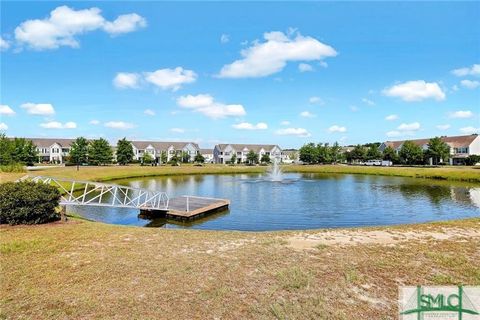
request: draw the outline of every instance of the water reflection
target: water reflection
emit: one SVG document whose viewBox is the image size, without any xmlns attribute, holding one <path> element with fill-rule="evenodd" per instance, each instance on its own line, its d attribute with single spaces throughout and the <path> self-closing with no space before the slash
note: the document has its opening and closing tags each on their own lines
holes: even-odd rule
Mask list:
<svg viewBox="0 0 480 320">
<path fill-rule="evenodd" d="M 244 230 L 273 230 L 396 224 L 480 216 L 480 187 L 472 187 L 461 184 L 406 178 L 353 175 L 300 174 L 283 174 L 281 181 L 266 181 L 261 174 L 242 174 L 240 175 L 199 175 L 136 179 L 117 182 L 134 187 L 165 191 L 172 197 L 186 194 L 211 197 L 226 198 L 231 200 L 230 211 L 213 215 L 191 222 L 178 222 L 159 218 L 150 220 L 139 217 L 138 210 L 109 208 L 87 207 L 68 208 L 90 219 L 118 224 L 125 224 L 154 227 Z"/>
</svg>

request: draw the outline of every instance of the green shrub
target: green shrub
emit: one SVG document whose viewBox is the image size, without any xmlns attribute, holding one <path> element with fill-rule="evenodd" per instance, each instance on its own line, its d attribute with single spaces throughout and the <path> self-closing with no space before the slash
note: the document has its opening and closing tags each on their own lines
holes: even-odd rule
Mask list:
<svg viewBox="0 0 480 320">
<path fill-rule="evenodd" d="M 59 205 L 60 193 L 57 188 L 49 185 L 23 181 L 24 182 L 11 182 L 0 184 L 0 224 L 7 224 L 13 225 L 20 224 L 37 224 L 44 223 L 56 220 L 60 218 L 54 209 Z"/>
<path fill-rule="evenodd" d="M 13 164 L 1 165 L 0 166 L 0 172 L 26 172 L 26 170 L 23 164 L 19 163 L 11 163 Z"/>
</svg>

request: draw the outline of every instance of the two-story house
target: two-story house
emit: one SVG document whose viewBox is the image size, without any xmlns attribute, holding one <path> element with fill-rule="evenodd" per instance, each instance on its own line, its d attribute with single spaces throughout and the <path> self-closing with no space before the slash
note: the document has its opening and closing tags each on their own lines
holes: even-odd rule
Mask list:
<svg viewBox="0 0 480 320">
<path fill-rule="evenodd" d="M 276 161 L 281 162 L 281 157 L 282 149 L 277 145 L 243 144 L 217 144 L 213 150 L 214 162 L 221 164 L 229 163 L 233 155 L 235 155 L 236 161 L 238 163 L 243 163 L 247 162 L 247 156 L 250 151 L 252 151 L 259 155 L 259 159 L 265 154 L 269 156 L 272 161 Z"/>
</svg>

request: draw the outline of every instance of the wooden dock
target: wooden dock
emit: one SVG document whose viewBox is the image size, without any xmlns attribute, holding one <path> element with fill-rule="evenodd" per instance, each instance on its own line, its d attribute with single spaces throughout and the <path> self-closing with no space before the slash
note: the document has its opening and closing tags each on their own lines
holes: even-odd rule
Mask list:
<svg viewBox="0 0 480 320">
<path fill-rule="evenodd" d="M 165 210 L 152 210 L 150 209 L 142 210 L 141 214 L 148 216 L 164 216 L 168 218 L 180 220 L 192 220 L 206 215 L 212 213 L 227 210 L 231 201 L 225 199 L 191 196 L 181 196 L 169 199 L 168 208 Z"/>
</svg>

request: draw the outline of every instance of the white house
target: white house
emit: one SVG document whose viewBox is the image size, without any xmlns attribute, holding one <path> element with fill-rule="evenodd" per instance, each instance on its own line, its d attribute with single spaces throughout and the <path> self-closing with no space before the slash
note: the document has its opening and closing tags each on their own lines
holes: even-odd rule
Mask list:
<svg viewBox="0 0 480 320">
<path fill-rule="evenodd" d="M 39 162 L 46 162 L 63 163 L 65 157 L 69 155 L 71 145 L 75 139 L 42 138 L 26 138 L 27 140 L 31 140 L 36 147 L 38 154 Z"/>
<path fill-rule="evenodd" d="M 238 163 L 243 163 L 247 161 L 247 154 L 252 151 L 259 155 L 259 159 L 265 154 L 269 156 L 272 161 L 276 161 L 280 162 L 282 160 L 281 157 L 282 149 L 277 145 L 267 145 L 245 144 L 217 144 L 213 150 L 214 162 L 222 164 L 230 162 L 233 155 L 235 155 Z"/>
<path fill-rule="evenodd" d="M 464 164 L 466 158 L 470 155 L 480 155 L 480 138 L 478 134 L 471 134 L 473 135 L 455 136 L 444 136 L 440 137 L 442 141 L 446 143 L 450 148 L 450 155 L 449 159 L 442 159 L 443 161 L 447 161 L 453 165 L 457 165 Z M 401 140 L 397 141 L 386 141 L 380 145 L 379 150 L 383 152 L 383 151 L 388 145 L 392 148 L 398 153 L 406 140 Z M 430 139 L 416 139 L 412 140 L 407 140 L 414 143 L 419 146 L 424 150 L 428 150 L 428 144 Z"/>
<path fill-rule="evenodd" d="M 214 158 L 213 149 L 199 149 L 200 154 L 204 157 L 205 161 L 205 163 L 214 163 Z"/>
<path fill-rule="evenodd" d="M 284 163 L 295 163 L 299 162 L 299 151 L 295 149 L 283 149 L 281 153 L 281 162 Z"/>
<path fill-rule="evenodd" d="M 167 162 L 171 160 L 174 155 L 181 156 L 184 152 L 189 154 L 191 163 L 194 159 L 195 155 L 199 152 L 200 148 L 199 148 L 198 144 L 191 142 L 169 142 L 147 141 L 131 141 L 133 147 L 134 155 L 134 159 L 141 161 L 145 153 L 149 153 L 156 162 L 161 163 L 162 153 L 165 153 L 167 157 Z"/>
</svg>

